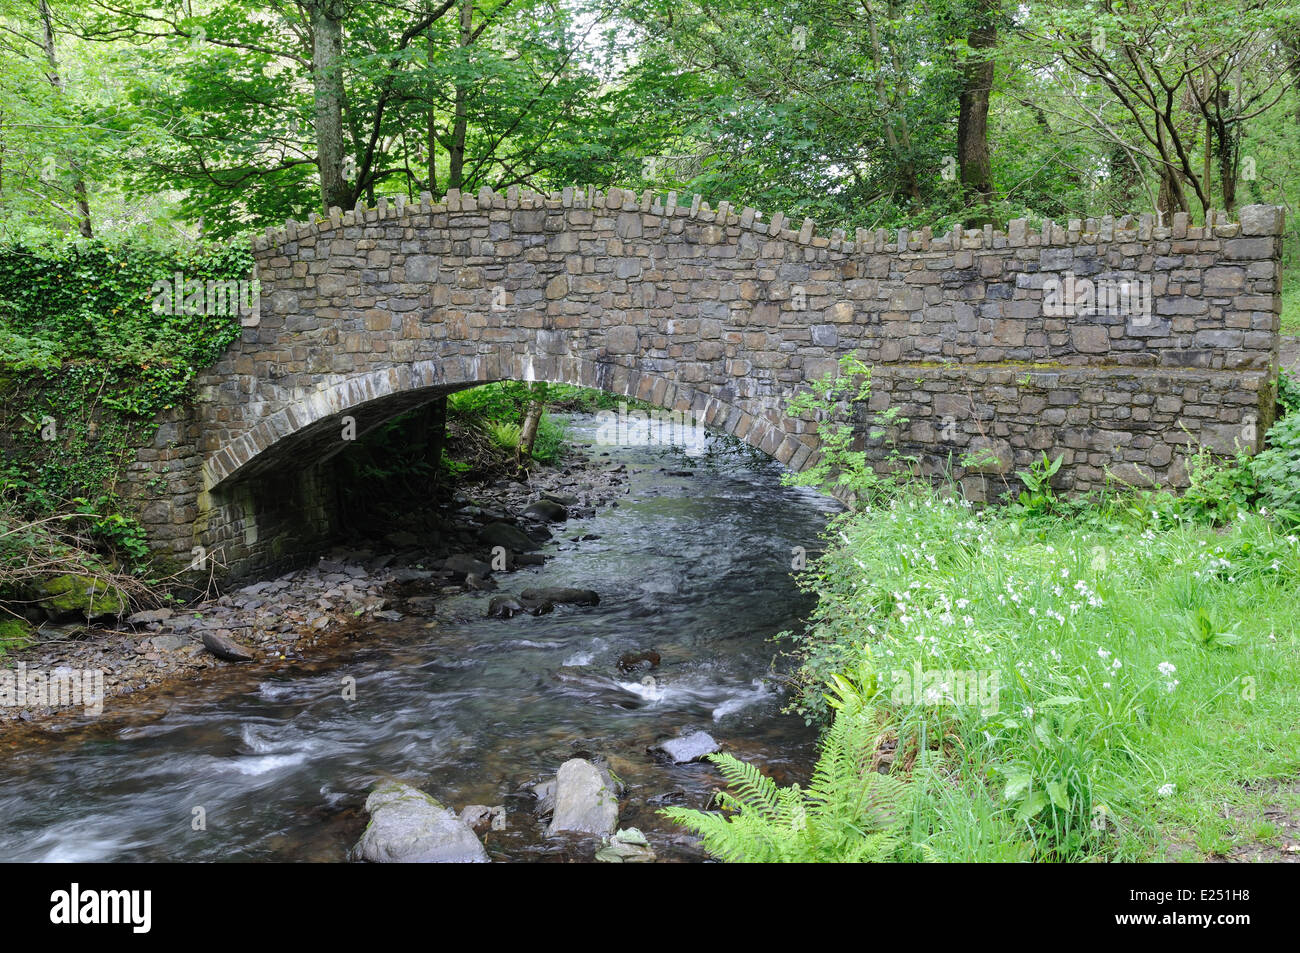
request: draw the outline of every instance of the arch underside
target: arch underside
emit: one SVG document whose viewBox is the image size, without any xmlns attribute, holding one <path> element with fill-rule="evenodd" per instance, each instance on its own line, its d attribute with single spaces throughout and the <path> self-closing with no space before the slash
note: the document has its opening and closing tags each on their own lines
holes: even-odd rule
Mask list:
<svg viewBox="0 0 1300 953">
<path fill-rule="evenodd" d="M 796 471 L 813 464 L 815 457 L 810 434 L 802 438 L 793 431 L 806 425 L 785 419 L 774 409 L 752 414 L 725 396 L 675 383 L 658 375 L 616 364 L 565 357 L 537 358 L 531 355 L 502 355 L 493 357 L 453 357 L 446 361 L 414 362 L 325 382 L 262 420 L 203 461 L 204 487 L 219 491 L 286 466 L 298 467 L 323 463 L 346 448 L 343 426 L 358 438 L 399 415 L 458 390 L 502 380 L 535 381 L 582 386 L 645 401 L 668 410 L 686 413 L 703 426 L 732 435 Z"/>
</svg>

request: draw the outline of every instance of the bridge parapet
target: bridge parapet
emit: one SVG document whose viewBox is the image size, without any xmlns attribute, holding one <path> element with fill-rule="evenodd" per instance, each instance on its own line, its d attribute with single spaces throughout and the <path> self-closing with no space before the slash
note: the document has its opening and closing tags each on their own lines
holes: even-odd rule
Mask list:
<svg viewBox="0 0 1300 953">
<path fill-rule="evenodd" d="M 1272 414 L 1280 306 L 1281 209 L 1247 206 L 1235 223 L 1216 213 L 1200 228 L 1178 214 L 1166 225 L 1150 215 L 992 228 L 818 234 L 812 223 L 765 218 L 753 209 L 612 188 L 539 193 L 514 189 L 353 209 L 272 230 L 253 241 L 261 287 L 260 319 L 199 382 L 198 400 L 177 427 L 189 436 L 141 454 L 140 475 L 168 471 L 175 505 L 158 534 L 176 551 L 197 545 L 229 548 L 241 566 L 256 564 L 296 524 L 312 537 L 329 526 L 320 467 L 347 445 L 339 437 L 344 416 L 365 429 L 457 388 L 498 379 L 550 380 L 597 387 L 690 412 L 798 469 L 816 459 L 815 424 L 783 413 L 795 390 L 834 369 L 840 356 L 854 352 L 875 370 L 871 411 L 897 405 L 909 422 L 892 436 L 930 472 L 948 468 L 973 496 L 989 496 L 1000 478 L 1044 452 L 1063 455 L 1062 489 L 1095 490 L 1113 475 L 1130 482 L 1180 485 L 1188 440 L 1229 452 L 1238 443 L 1255 450 Z M 962 465 L 971 451 L 985 458 L 977 466 Z M 274 494 L 295 500 L 288 508 L 267 499 Z"/>
</svg>

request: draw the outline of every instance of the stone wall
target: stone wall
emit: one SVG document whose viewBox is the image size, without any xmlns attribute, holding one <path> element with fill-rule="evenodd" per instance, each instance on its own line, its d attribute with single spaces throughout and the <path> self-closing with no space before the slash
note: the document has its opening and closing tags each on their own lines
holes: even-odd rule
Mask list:
<svg viewBox="0 0 1300 953">
<path fill-rule="evenodd" d="M 460 387 L 506 378 L 574 383 L 650 400 L 744 439 L 797 470 L 816 457 L 815 422 L 788 419 L 782 411 L 797 387 L 834 369 L 839 356 L 854 351 L 875 369 L 871 410 L 897 405 L 910 422 L 891 436 L 931 472 L 948 466 L 973 496 L 990 494 L 988 480 L 1027 464 L 1041 452 L 1065 455 L 1060 486 L 1082 492 L 1102 487 L 1110 474 L 1130 482 L 1183 483 L 1188 439 L 1229 451 L 1237 441 L 1254 448 L 1271 418 L 1278 351 L 1280 209 L 1259 206 L 1243 209 L 1240 222 L 1190 228 L 1181 214 L 1165 227 L 1147 217 L 993 229 L 816 235 L 811 221 L 764 220 L 755 210 L 613 189 L 538 194 L 513 190 L 359 209 L 271 232 L 253 243 L 262 287 L 260 315 L 221 361 L 202 375 L 191 415 L 139 458 L 138 482 L 165 472 L 170 488 L 145 519 L 161 546 L 181 555 L 198 546 L 222 551 L 226 565 L 246 570 L 329 532 L 330 489 L 319 482 L 322 464 L 343 447 L 348 419 L 360 432 Z M 982 466 L 963 466 L 966 453 L 979 450 Z"/>
</svg>

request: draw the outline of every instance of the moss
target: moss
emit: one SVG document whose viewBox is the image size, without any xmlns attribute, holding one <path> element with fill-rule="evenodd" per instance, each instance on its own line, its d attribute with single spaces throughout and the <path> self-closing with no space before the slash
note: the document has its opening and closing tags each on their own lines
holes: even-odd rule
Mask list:
<svg viewBox="0 0 1300 953">
<path fill-rule="evenodd" d="M 0 619 L 0 657 L 7 652 L 23 647 L 30 640 L 32 630 L 30 625 L 22 619 L 16 618 Z"/>
<path fill-rule="evenodd" d="M 106 588 L 98 578 L 68 573 L 53 577 L 40 585 L 38 601 L 45 610 L 58 618 L 80 613 L 89 619 L 124 615 L 127 608 L 127 601 L 121 592 L 111 587 Z"/>
</svg>

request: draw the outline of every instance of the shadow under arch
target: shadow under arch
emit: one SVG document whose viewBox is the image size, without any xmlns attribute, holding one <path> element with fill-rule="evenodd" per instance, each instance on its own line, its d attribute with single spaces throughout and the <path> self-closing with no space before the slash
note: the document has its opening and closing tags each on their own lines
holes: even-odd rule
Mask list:
<svg viewBox="0 0 1300 953">
<path fill-rule="evenodd" d="M 204 491 L 222 495 L 234 486 L 281 468 L 301 469 L 324 463 L 349 445 L 341 433 L 345 418 L 351 418 L 351 434 L 359 437 L 399 415 L 458 390 L 503 380 L 537 381 L 586 387 L 645 401 L 663 409 L 690 415 L 696 423 L 739 439 L 797 472 L 816 461 L 812 446 L 779 422 L 746 412 L 731 401 L 703 389 L 684 386 L 661 376 L 614 364 L 567 357 L 510 356 L 454 357 L 446 361 L 412 362 L 323 383 L 257 424 L 203 460 Z"/>
</svg>

